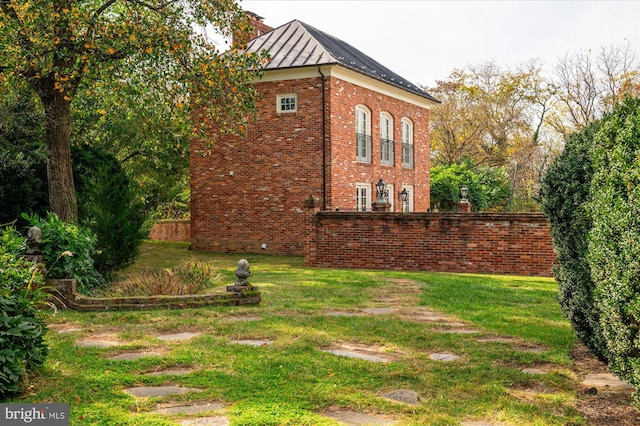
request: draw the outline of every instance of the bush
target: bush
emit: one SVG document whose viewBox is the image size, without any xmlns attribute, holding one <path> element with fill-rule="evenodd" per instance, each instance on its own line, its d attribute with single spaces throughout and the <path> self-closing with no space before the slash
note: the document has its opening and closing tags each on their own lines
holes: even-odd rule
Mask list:
<svg viewBox="0 0 640 426">
<path fill-rule="evenodd" d="M 147 269 L 133 275 L 125 281 L 113 285 L 110 289 L 110 293 L 119 296 L 143 296 L 166 295 L 183 295 L 203 293 L 223 282 L 223 277 L 210 265 L 204 262 L 194 260 L 182 262 L 172 269 L 165 269 L 155 270 Z"/>
<path fill-rule="evenodd" d="M 460 189 L 464 184 L 469 188 L 468 199 L 472 206 L 473 211 L 504 208 L 508 201 L 510 190 L 509 183 L 504 170 L 497 168 L 480 168 L 474 169 L 469 163 L 433 167 L 431 171 L 430 191 L 431 205 L 442 211 L 457 211 L 457 204 L 460 200 Z"/>
<path fill-rule="evenodd" d="M 590 197 L 590 188 L 593 171 L 591 153 L 594 137 L 601 124 L 593 123 L 580 133 L 573 134 L 566 143 L 564 150 L 548 170 L 542 182 L 541 195 L 542 207 L 550 222 L 550 231 L 558 258 L 558 263 L 553 272 L 560 289 L 559 302 L 563 313 L 570 321 L 578 339 L 595 355 L 601 360 L 607 361 L 606 345 L 600 324 L 600 314 L 594 300 L 595 284 L 591 277 L 591 269 L 587 261 L 588 245 L 588 235 L 592 227 L 592 222 L 585 207 Z"/>
<path fill-rule="evenodd" d="M 137 253 L 140 243 L 147 236 L 143 226 L 145 219 L 143 212 L 144 205 L 137 197 L 130 179 L 114 156 L 92 146 L 84 146 L 72 149 L 76 189 L 78 193 L 79 223 L 97 235 L 95 262 L 95 268 L 103 274 L 119 269 L 131 262 Z"/>
<path fill-rule="evenodd" d="M 33 226 L 38 226 L 42 232 L 42 252 L 48 268 L 47 273 L 48 278 L 63 279 L 75 279 L 78 285 L 78 289 L 81 293 L 90 294 L 93 290 L 104 286 L 105 282 L 104 277 L 96 270 L 94 261 L 96 238 L 90 231 L 76 225 L 62 222 L 55 213 L 49 213 L 44 220 L 37 215 L 23 215 Z"/>
<path fill-rule="evenodd" d="M 595 301 L 600 311 L 600 323 L 607 347 L 611 370 L 633 385 L 636 389 L 640 388 L 640 282 L 640 99 L 628 98 L 603 119 L 601 127 L 595 137 L 593 161 L 594 172 L 591 187 L 591 197 L 587 206 L 593 222 L 589 236 L 588 259 L 593 279 L 597 285 L 594 295 Z"/>
<path fill-rule="evenodd" d="M 5 228 L 0 233 L 0 313 L 0 383 L 0 400 L 24 390 L 28 374 L 37 366 L 43 363 L 49 351 L 44 341 L 46 330 L 46 324 L 39 316 L 37 307 L 46 297 L 42 287 L 43 278 L 34 264 L 20 258 L 18 254 L 26 249 L 25 240 L 12 228 Z"/>
</svg>

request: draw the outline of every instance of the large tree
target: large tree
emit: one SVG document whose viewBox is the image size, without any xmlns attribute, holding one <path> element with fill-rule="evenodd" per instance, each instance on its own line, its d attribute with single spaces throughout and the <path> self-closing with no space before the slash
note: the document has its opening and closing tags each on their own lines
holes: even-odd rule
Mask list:
<svg viewBox="0 0 640 426">
<path fill-rule="evenodd" d="M 208 114 L 214 123 L 230 131 L 243 130 L 242 120 L 248 110 L 254 109 L 253 90 L 248 83 L 259 69 L 263 57 L 244 53 L 239 45 L 222 54 L 206 36 L 205 28 L 215 28 L 223 35 L 229 37 L 249 31 L 248 20 L 234 0 L 91 0 L 82 2 L 71 0 L 50 1 L 40 0 L 29 1 L 0 0 L 0 79 L 11 82 L 20 80 L 27 83 L 42 102 L 44 113 L 48 184 L 51 210 L 65 220 L 76 220 L 77 208 L 70 156 L 71 121 L 71 103 L 80 90 L 90 90 L 104 79 L 112 77 L 113 71 L 123 63 L 140 65 L 138 71 L 157 83 L 156 88 L 173 93 L 177 105 L 186 104 Z"/>
</svg>

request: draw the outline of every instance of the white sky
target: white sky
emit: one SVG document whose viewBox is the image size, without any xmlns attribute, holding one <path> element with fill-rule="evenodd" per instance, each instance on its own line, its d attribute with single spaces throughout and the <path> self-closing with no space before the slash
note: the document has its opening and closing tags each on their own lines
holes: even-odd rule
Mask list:
<svg viewBox="0 0 640 426">
<path fill-rule="evenodd" d="M 275 28 L 297 19 L 345 41 L 412 82 L 432 88 L 438 80 L 445 80 L 453 69 L 479 64 L 485 61 L 495 61 L 499 66 L 511 68 L 532 58 L 539 58 L 548 70 L 560 56 L 582 49 L 598 50 L 603 45 L 623 46 L 628 42 L 636 54 L 636 60 L 640 59 L 640 0 L 612 1 L 551 1 L 446 1 L 424 0 L 244 0 L 239 3 L 244 9 L 262 16 L 266 24 Z"/>
</svg>

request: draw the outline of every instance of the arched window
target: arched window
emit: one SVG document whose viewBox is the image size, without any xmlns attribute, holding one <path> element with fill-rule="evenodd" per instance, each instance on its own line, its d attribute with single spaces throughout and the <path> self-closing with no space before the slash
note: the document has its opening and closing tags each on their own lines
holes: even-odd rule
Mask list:
<svg viewBox="0 0 640 426">
<path fill-rule="evenodd" d="M 393 139 L 393 118 L 389 113 L 383 112 L 380 117 L 380 140 L 381 162 L 382 165 L 388 165 L 393 166 L 395 153 L 394 146 L 395 143 Z"/>
<path fill-rule="evenodd" d="M 414 156 L 413 133 L 413 122 L 408 118 L 404 117 L 401 121 L 402 137 L 402 168 L 414 168 Z"/>
<path fill-rule="evenodd" d="M 356 127 L 356 161 L 361 162 L 371 163 L 371 114 L 368 108 L 359 104 L 355 109 L 356 115 L 356 121 L 355 119 Z"/>
</svg>

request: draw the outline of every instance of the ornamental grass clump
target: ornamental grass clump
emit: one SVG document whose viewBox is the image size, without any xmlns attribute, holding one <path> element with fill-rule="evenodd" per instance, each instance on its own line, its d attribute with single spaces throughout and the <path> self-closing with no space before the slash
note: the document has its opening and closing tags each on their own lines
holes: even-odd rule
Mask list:
<svg viewBox="0 0 640 426">
<path fill-rule="evenodd" d="M 170 269 L 145 269 L 132 275 L 124 281 L 115 283 L 108 291 L 112 295 L 128 297 L 134 296 L 179 295 L 200 294 L 215 288 L 224 282 L 223 277 L 215 268 L 208 263 L 196 260 L 187 260 Z"/>
</svg>

